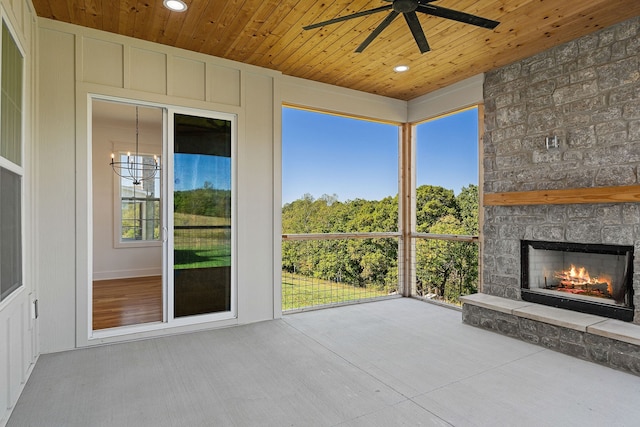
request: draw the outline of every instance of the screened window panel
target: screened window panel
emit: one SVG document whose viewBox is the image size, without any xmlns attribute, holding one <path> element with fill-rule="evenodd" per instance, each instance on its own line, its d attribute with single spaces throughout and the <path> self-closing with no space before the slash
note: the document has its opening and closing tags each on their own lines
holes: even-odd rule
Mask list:
<svg viewBox="0 0 640 427">
<path fill-rule="evenodd" d="M 22 117 L 23 101 L 22 97 L 23 63 L 23 58 L 4 21 L 2 27 L 2 54 L 0 109 L 0 155 L 18 165 L 22 165 Z"/>
<path fill-rule="evenodd" d="M 0 301 L 7 297 L 22 284 L 22 252 L 21 229 L 21 176 L 0 167 Z"/>
</svg>

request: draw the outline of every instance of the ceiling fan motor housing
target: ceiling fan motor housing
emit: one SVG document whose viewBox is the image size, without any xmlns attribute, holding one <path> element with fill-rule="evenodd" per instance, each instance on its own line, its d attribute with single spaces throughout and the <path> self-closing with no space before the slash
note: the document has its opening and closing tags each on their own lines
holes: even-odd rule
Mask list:
<svg viewBox="0 0 640 427">
<path fill-rule="evenodd" d="M 407 13 L 415 11 L 418 7 L 418 0 L 394 0 L 392 4 L 393 10 L 399 13 Z"/>
<path fill-rule="evenodd" d="M 355 52 L 360 53 L 386 28 L 390 25 L 397 16 L 402 15 L 408 25 L 421 53 L 429 52 L 430 48 L 416 12 L 489 29 L 495 28 L 499 22 L 462 12 L 434 5 L 432 3 L 438 0 L 383 0 L 390 4 L 372 9 L 356 12 L 349 15 L 342 16 L 325 21 L 305 26 L 303 29 L 308 30 L 331 24 L 342 22 L 347 20 L 366 16 L 381 12 L 387 11 L 388 15 L 370 34 L 358 47 Z"/>
</svg>

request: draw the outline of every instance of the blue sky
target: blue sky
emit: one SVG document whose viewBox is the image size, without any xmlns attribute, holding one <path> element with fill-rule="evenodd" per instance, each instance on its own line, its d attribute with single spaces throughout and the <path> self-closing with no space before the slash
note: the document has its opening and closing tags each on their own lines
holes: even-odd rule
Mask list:
<svg viewBox="0 0 640 427">
<path fill-rule="evenodd" d="M 283 108 L 282 180 L 283 184 L 283 203 L 287 203 L 299 198 L 308 193 L 317 198 L 325 194 L 331 195 L 336 194 L 341 201 L 358 198 L 374 200 L 397 194 L 397 184 L 398 130 L 396 126 L 370 122 L 288 108 Z"/>
<path fill-rule="evenodd" d="M 416 181 L 418 186 L 425 184 L 437 185 L 453 190 L 457 195 L 462 187 L 478 183 L 478 110 L 474 108 L 417 125 L 416 160 Z"/>
<path fill-rule="evenodd" d="M 174 156 L 174 190 L 180 191 L 203 188 L 204 182 L 209 181 L 215 189 L 229 190 L 231 187 L 231 160 L 229 157 L 176 153 Z"/>
<path fill-rule="evenodd" d="M 317 198 L 324 194 L 337 195 L 340 201 L 352 200 L 356 198 L 378 200 L 398 193 L 398 130 L 396 126 L 353 119 L 289 108 L 283 108 L 282 182 L 283 204 L 297 199 L 308 193 Z M 417 132 L 417 185 L 430 184 L 452 189 L 457 193 L 462 187 L 472 183 L 477 184 L 478 174 L 477 109 L 467 111 L 418 125 Z"/>
</svg>

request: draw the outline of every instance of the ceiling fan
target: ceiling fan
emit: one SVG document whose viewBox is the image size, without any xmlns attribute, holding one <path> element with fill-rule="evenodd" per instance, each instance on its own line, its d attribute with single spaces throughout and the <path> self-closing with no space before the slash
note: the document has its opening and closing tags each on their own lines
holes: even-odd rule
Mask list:
<svg viewBox="0 0 640 427">
<path fill-rule="evenodd" d="M 391 4 L 372 9 L 359 12 L 306 26 L 302 29 L 308 30 L 384 11 L 391 10 L 387 16 L 358 47 L 355 52 L 361 53 L 399 14 L 403 15 L 411 31 L 421 53 L 431 51 L 425 35 L 421 26 L 416 12 L 448 19 L 489 29 L 494 29 L 500 22 L 453 10 L 430 4 L 437 0 L 383 0 L 391 3 Z"/>
</svg>

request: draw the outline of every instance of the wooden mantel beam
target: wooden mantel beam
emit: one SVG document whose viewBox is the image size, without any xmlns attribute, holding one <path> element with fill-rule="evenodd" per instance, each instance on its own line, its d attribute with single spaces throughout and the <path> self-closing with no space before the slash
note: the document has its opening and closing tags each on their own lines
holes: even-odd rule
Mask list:
<svg viewBox="0 0 640 427">
<path fill-rule="evenodd" d="M 528 205 L 542 205 L 604 203 L 615 203 L 640 202 L 640 185 L 633 185 L 629 186 L 600 187 L 590 188 L 573 189 L 551 190 L 542 190 L 519 192 L 491 193 L 484 193 L 483 200 L 485 206 L 505 206 Z"/>
</svg>

